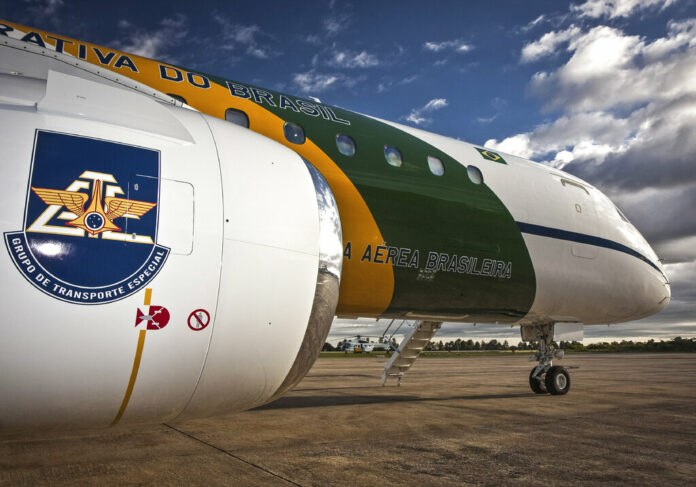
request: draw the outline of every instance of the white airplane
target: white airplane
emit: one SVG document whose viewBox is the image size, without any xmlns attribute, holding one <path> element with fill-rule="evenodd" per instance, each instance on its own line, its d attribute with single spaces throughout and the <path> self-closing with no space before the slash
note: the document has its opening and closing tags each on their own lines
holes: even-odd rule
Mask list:
<svg viewBox="0 0 696 487">
<path fill-rule="evenodd" d="M 670 301 L 670 284 L 653 249 L 607 197 L 591 185 L 567 173 L 467 143 L 319 103 L 135 56 L 0 20 L 0 221 L 6 247 L 0 259 L 3 320 L 0 353 L 0 429 L 106 426 L 124 422 L 165 421 L 249 409 L 276 399 L 297 384 L 315 362 L 335 316 L 422 320 L 416 339 L 427 341 L 444 321 L 520 325 L 523 340 L 539 340 L 538 364 L 530 374 L 530 385 L 536 393 L 566 394 L 571 383 L 567 370 L 551 363 L 561 353 L 551 345 L 561 322 L 578 331 L 583 325 L 618 323 L 653 315 Z"/>
</svg>

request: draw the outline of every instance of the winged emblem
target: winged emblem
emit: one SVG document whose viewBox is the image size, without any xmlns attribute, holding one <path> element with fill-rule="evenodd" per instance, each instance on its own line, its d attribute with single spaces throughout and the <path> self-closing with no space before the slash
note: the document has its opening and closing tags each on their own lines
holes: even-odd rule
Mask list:
<svg viewBox="0 0 696 487">
<path fill-rule="evenodd" d="M 65 224 L 67 225 L 82 228 L 92 236 L 107 231 L 118 231 L 122 229 L 114 224 L 114 220 L 127 214 L 138 217 L 143 215 L 157 205 L 153 203 L 113 197 L 105 197 L 102 205 L 101 191 L 102 183 L 99 179 L 93 185 L 91 200 L 85 208 L 85 206 L 89 198 L 87 194 L 71 191 L 31 187 L 32 191 L 47 205 L 64 206 L 77 217 Z"/>
</svg>

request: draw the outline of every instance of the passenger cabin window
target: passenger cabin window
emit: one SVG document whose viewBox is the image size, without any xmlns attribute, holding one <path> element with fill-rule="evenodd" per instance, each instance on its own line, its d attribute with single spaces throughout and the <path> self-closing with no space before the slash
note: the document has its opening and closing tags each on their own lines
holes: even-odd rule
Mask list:
<svg viewBox="0 0 696 487">
<path fill-rule="evenodd" d="M 167 93 L 168 96 L 177 100 L 184 104 L 187 104 L 187 102 L 185 98 L 179 95 L 174 94 L 170 93 Z"/>
<path fill-rule="evenodd" d="M 397 148 L 385 145 L 384 150 L 385 158 L 388 164 L 395 167 L 400 167 L 402 164 L 402 157 L 400 152 Z"/>
<path fill-rule="evenodd" d="M 305 135 L 304 130 L 301 125 L 291 122 L 286 122 L 284 125 L 284 135 L 288 141 L 294 144 L 303 144 L 306 139 Z"/>
<path fill-rule="evenodd" d="M 440 176 L 444 175 L 444 166 L 442 162 L 439 158 L 432 156 L 427 156 L 427 160 L 429 168 L 432 174 L 437 175 L 435 176 Z"/>
<path fill-rule="evenodd" d="M 350 136 L 343 134 L 336 134 L 336 144 L 339 151 L 343 155 L 351 157 L 355 155 L 356 149 L 355 141 Z"/>
<path fill-rule="evenodd" d="M 467 168 L 467 174 L 472 183 L 477 184 L 482 184 L 483 180 L 483 176 L 480 170 L 476 167 L 470 164 Z"/>
<path fill-rule="evenodd" d="M 225 120 L 227 121 L 246 128 L 249 128 L 249 119 L 246 113 L 240 110 L 232 108 L 228 108 L 225 112 Z"/>
</svg>

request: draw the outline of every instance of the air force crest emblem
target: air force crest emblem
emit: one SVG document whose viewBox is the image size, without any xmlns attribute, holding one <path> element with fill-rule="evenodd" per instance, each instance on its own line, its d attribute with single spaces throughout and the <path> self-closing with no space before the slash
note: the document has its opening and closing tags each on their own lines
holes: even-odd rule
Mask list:
<svg viewBox="0 0 696 487">
<path fill-rule="evenodd" d="M 122 299 L 142 288 L 155 277 L 166 261 L 170 249 L 156 243 L 159 210 L 160 154 L 155 150 L 96 139 L 37 130 L 25 208 L 24 227 L 21 231 L 5 233 L 5 243 L 15 265 L 29 282 L 43 292 L 63 301 L 81 304 L 102 304 Z"/>
</svg>

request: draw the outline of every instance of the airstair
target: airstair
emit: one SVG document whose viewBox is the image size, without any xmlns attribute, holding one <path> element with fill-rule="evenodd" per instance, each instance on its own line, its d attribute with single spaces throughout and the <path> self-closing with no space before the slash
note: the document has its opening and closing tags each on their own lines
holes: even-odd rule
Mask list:
<svg viewBox="0 0 696 487">
<path fill-rule="evenodd" d="M 410 368 L 435 334 L 441 326 L 443 322 L 427 321 L 421 321 L 409 326 L 410 327 L 401 343 L 385 366 L 382 375 L 381 385 L 384 386 L 388 377 L 396 377 L 397 381 L 397 386 L 399 386 L 404 375 Z M 400 324 L 397 331 L 401 326 Z"/>
</svg>

